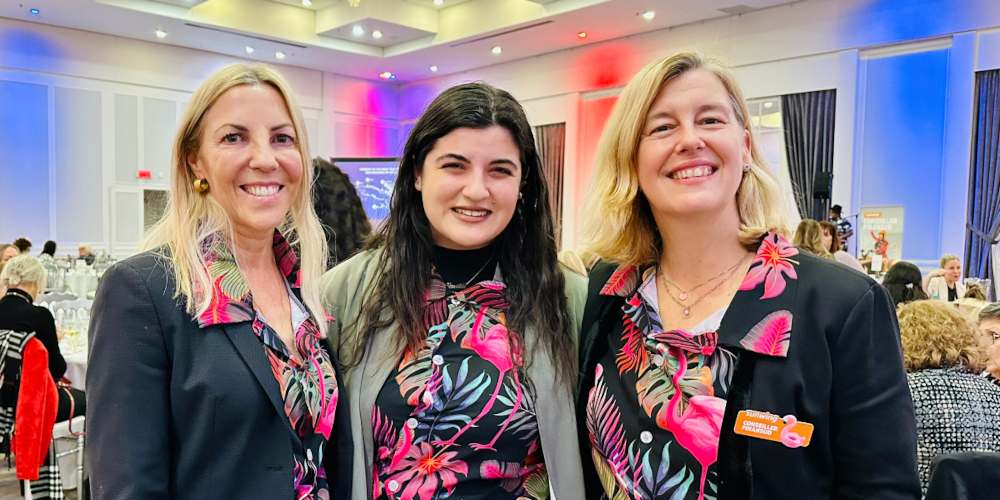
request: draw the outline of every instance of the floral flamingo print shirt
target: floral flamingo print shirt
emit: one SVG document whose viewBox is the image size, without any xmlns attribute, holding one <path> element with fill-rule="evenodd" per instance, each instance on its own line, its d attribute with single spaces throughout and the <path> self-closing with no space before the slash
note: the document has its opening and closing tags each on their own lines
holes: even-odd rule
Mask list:
<svg viewBox="0 0 1000 500">
<path fill-rule="evenodd" d="M 715 499 L 717 491 L 716 461 L 727 396 L 736 361 L 735 351 L 718 345 L 718 331 L 729 307 L 721 309 L 690 330 L 663 331 L 658 309 L 655 267 L 620 266 L 600 293 L 625 297 L 621 320 L 609 335 L 609 350 L 597 365 L 594 386 L 589 392 L 586 423 L 591 441 L 591 455 L 607 497 L 612 500 L 685 499 Z M 799 252 L 780 235 L 768 234 L 764 239 L 738 293 L 752 293 L 763 282 L 763 298 L 776 297 L 785 289 L 785 278 L 796 279 L 795 270 L 788 259 Z M 784 356 L 787 351 L 792 318 L 790 311 L 776 311 L 757 324 L 740 342 L 741 348 L 769 355 Z"/>
<path fill-rule="evenodd" d="M 444 282 L 435 272 L 432 278 L 423 320 L 428 336 L 419 352 L 405 352 L 381 389 L 373 409 L 372 426 L 374 432 L 373 493 L 375 499 L 424 500 L 448 498 L 475 499 L 544 499 L 549 497 L 548 479 L 542 456 L 535 412 L 533 387 L 512 357 L 504 313 L 509 307 L 504 295 L 504 284 L 498 280 L 485 280 L 452 294 L 448 293 Z"/>
<path fill-rule="evenodd" d="M 296 347 L 301 358 L 300 363 L 255 307 L 249 288 L 229 249 L 220 237 L 209 238 L 203 246 L 203 252 L 213 284 L 212 298 L 209 309 L 197 318 L 201 327 L 225 323 L 252 322 L 252 329 L 261 342 L 284 401 L 284 410 L 289 422 L 302 442 L 293 444 L 294 462 L 294 498 L 298 500 L 326 500 L 330 498 L 323 462 L 324 452 L 332 430 L 339 393 L 334 369 L 329 354 L 320 347 L 320 332 L 314 320 L 293 292 L 300 287 L 298 260 L 292 248 L 279 232 L 275 231 L 272 248 L 278 268 L 286 278 L 290 300 Z"/>
</svg>

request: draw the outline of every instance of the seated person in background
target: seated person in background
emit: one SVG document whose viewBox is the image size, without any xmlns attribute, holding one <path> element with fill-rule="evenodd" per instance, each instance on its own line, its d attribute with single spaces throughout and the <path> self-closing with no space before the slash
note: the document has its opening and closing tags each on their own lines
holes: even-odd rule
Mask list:
<svg viewBox="0 0 1000 500">
<path fill-rule="evenodd" d="M 91 245 L 87 243 L 81 243 L 78 248 L 78 259 L 84 260 L 87 265 L 93 265 L 95 258 L 93 254 L 93 250 Z"/>
<path fill-rule="evenodd" d="M 965 295 L 965 287 L 961 281 L 962 266 L 958 257 L 951 254 L 944 254 L 940 260 L 940 267 L 927 275 L 923 280 L 923 286 L 928 296 L 933 299 L 948 302 L 954 302 Z"/>
<path fill-rule="evenodd" d="M 20 254 L 20 250 L 16 246 L 9 244 L 0 245 L 0 265 L 6 263 L 7 261 Z"/>
<path fill-rule="evenodd" d="M 921 276 L 922 274 L 917 266 L 911 263 L 904 261 L 899 261 L 889 269 L 884 278 L 882 284 L 889 292 L 893 300 L 894 304 L 897 308 L 902 304 L 917 300 L 925 300 L 929 298 L 921 287 Z"/>
<path fill-rule="evenodd" d="M 54 259 L 57 246 L 55 241 L 50 240 L 45 242 L 43 246 L 43 250 L 39 256 L 39 261 L 44 264 L 48 262 L 52 262 Z"/>
<path fill-rule="evenodd" d="M 0 329 L 26 333 L 34 332 L 35 336 L 44 346 L 48 353 L 49 370 L 54 380 L 58 382 L 65 374 L 67 365 L 60 351 L 61 332 L 57 332 L 55 321 L 52 314 L 48 309 L 33 304 L 38 294 L 46 287 L 46 272 L 36 258 L 26 255 L 21 255 L 10 260 L 0 275 L 0 286 L 6 287 L 6 291 L 0 301 Z M 56 422 L 68 420 L 70 416 L 72 398 L 73 416 L 85 415 L 86 403 L 84 392 L 74 389 L 58 390 L 59 400 Z"/>
<path fill-rule="evenodd" d="M 862 273 L 865 273 L 865 269 L 855 257 L 843 250 L 840 239 L 837 237 L 838 229 L 835 223 L 828 221 L 818 221 L 823 232 L 822 237 L 824 247 L 833 255 L 835 260 L 845 265 Z"/>
<path fill-rule="evenodd" d="M 1000 302 L 996 302 L 988 305 L 979 312 L 979 325 L 978 329 L 981 337 L 982 342 L 988 345 L 987 350 L 988 358 L 985 369 L 984 375 L 989 379 L 995 383 L 1000 384 Z"/>
<path fill-rule="evenodd" d="M 828 250 L 823 241 L 823 232 L 818 222 L 811 219 L 802 219 L 795 232 L 793 240 L 793 245 L 819 257 L 834 260 L 833 254 Z"/>
<path fill-rule="evenodd" d="M 958 306 L 959 311 L 971 322 L 975 324 L 978 320 L 979 313 L 990 303 L 986 301 L 986 291 L 983 285 L 976 283 L 971 283 L 966 287 L 966 291 L 962 298 L 955 301 L 954 304 Z"/>
<path fill-rule="evenodd" d="M 32 242 L 28 238 L 24 237 L 20 237 L 13 241 L 13 246 L 17 248 L 21 254 L 26 253 L 30 250 L 32 246 Z"/>
<path fill-rule="evenodd" d="M 925 493 L 932 459 L 939 454 L 974 451 L 987 452 L 1000 452 L 1000 388 L 977 375 L 983 368 L 986 355 L 975 329 L 954 307 L 930 299 L 901 305 L 898 312 L 905 367 L 916 414 L 918 467 L 922 485 Z"/>
</svg>

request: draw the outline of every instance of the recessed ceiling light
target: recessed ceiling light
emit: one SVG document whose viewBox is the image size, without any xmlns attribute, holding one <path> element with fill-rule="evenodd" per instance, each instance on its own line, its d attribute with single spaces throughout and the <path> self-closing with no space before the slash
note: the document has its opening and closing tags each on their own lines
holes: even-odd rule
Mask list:
<svg viewBox="0 0 1000 500">
<path fill-rule="evenodd" d="M 652 20 L 655 16 L 655 12 L 650 10 L 651 11 L 647 11 L 642 14 L 642 17 L 647 20 Z"/>
<path fill-rule="evenodd" d="M 312 5 L 312 1 L 310 0 L 302 0 L 302 2 L 301 2 L 303 6 L 307 7 Z"/>
<path fill-rule="evenodd" d="M 33 15 L 38 15 L 40 14 L 40 10 L 36 8 L 33 8 L 28 11 Z"/>
<path fill-rule="evenodd" d="M 156 29 L 154 33 L 155 33 L 156 37 L 160 38 L 164 38 L 167 36 L 167 32 L 164 31 L 160 29 Z"/>
<path fill-rule="evenodd" d="M 250 46 L 246 46 L 245 49 L 246 53 L 251 54 L 254 52 L 254 48 Z"/>
<path fill-rule="evenodd" d="M 769 101 L 768 101 L 763 104 L 763 106 L 766 108 L 771 108 L 773 105 L 773 103 Z"/>
<path fill-rule="evenodd" d="M 382 38 L 383 34 L 382 33 L 380 30 L 374 30 L 372 33 L 372 37 L 377 39 Z"/>
<path fill-rule="evenodd" d="M 580 38 L 585 38 L 588 36 L 586 32 L 580 32 L 576 35 Z"/>
<path fill-rule="evenodd" d="M 502 52 L 502 48 L 499 46 L 494 46 L 492 49 L 492 53 L 495 54 L 501 54 Z"/>
<path fill-rule="evenodd" d="M 359 25 L 354 25 L 352 29 L 352 34 L 356 36 L 360 36 L 364 34 L 364 29 Z"/>
<path fill-rule="evenodd" d="M 277 53 L 276 51 L 275 57 L 280 60 L 285 58 L 286 56 L 284 52 L 278 51 Z"/>
<path fill-rule="evenodd" d="M 436 72 L 438 71 L 438 67 L 435 65 L 429 67 L 431 72 Z"/>
<path fill-rule="evenodd" d="M 437 6 L 443 5 L 443 0 L 435 0 L 433 1 L 434 5 L 439 5 Z"/>
<path fill-rule="evenodd" d="M 390 72 L 386 71 L 386 72 L 381 73 L 380 72 L 379 77 L 383 79 L 393 79 L 395 76 Z"/>
</svg>

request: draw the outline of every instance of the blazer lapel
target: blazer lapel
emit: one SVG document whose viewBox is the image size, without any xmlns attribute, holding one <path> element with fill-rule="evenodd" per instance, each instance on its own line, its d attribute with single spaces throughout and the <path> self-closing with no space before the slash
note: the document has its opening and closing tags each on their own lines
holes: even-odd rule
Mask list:
<svg viewBox="0 0 1000 500">
<path fill-rule="evenodd" d="M 300 439 L 293 430 L 284 408 L 284 402 L 280 392 L 280 387 L 273 373 L 261 342 L 254 333 L 250 322 L 221 324 L 228 337 L 259 383 L 287 428 L 296 441 Z"/>
</svg>

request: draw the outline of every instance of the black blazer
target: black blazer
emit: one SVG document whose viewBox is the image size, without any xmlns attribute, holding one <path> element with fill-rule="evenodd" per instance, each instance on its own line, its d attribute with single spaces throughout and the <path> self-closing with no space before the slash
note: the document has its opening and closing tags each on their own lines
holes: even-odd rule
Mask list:
<svg viewBox="0 0 1000 500">
<path fill-rule="evenodd" d="M 88 407 L 87 452 L 90 463 L 92 492 L 94 500 L 157 499 L 195 500 L 214 499 L 294 499 L 293 444 L 299 441 L 285 413 L 279 388 L 260 340 L 255 336 L 250 322 L 200 327 L 175 298 L 175 281 L 169 261 L 147 252 L 115 264 L 103 275 L 94 303 L 90 337 L 92 341 L 87 381 Z M 332 498 L 348 498 L 351 478 L 352 441 L 350 436 L 347 395 L 331 344 L 323 341 L 336 369 L 340 388 L 334 428 L 323 459 Z"/>
<path fill-rule="evenodd" d="M 867 277 L 838 263 L 801 252 L 793 258 L 797 279 L 787 279 L 785 293 L 762 301 L 762 286 L 736 294 L 720 326 L 718 343 L 738 355 L 722 426 L 718 456 L 719 500 L 776 499 L 804 500 L 839 499 L 919 500 L 921 493 L 916 464 L 916 433 L 914 411 L 903 366 L 897 319 L 888 291 Z M 608 336 L 616 321 L 621 323 L 623 298 L 598 295 L 617 266 L 602 262 L 592 270 L 581 339 L 580 382 L 577 394 L 580 450 L 583 456 L 588 499 L 599 499 L 603 491 L 592 461 L 586 419 L 587 396 L 594 383 L 595 367 L 608 348 Z M 779 443 L 740 436 L 733 431 L 739 410 L 766 411 L 780 416 L 791 414 L 816 426 L 809 447 L 791 449 Z M 784 309 L 794 314 L 787 357 L 768 356 L 743 349 L 739 341 L 766 315 Z"/>
<path fill-rule="evenodd" d="M 55 380 L 62 378 L 66 372 L 67 366 L 59 347 L 55 321 L 51 312 L 44 307 L 34 305 L 29 294 L 19 289 L 12 289 L 7 290 L 4 296 L 0 297 L 0 329 L 27 333 L 34 332 L 36 337 L 44 346 L 48 353 L 49 370 Z"/>
</svg>

